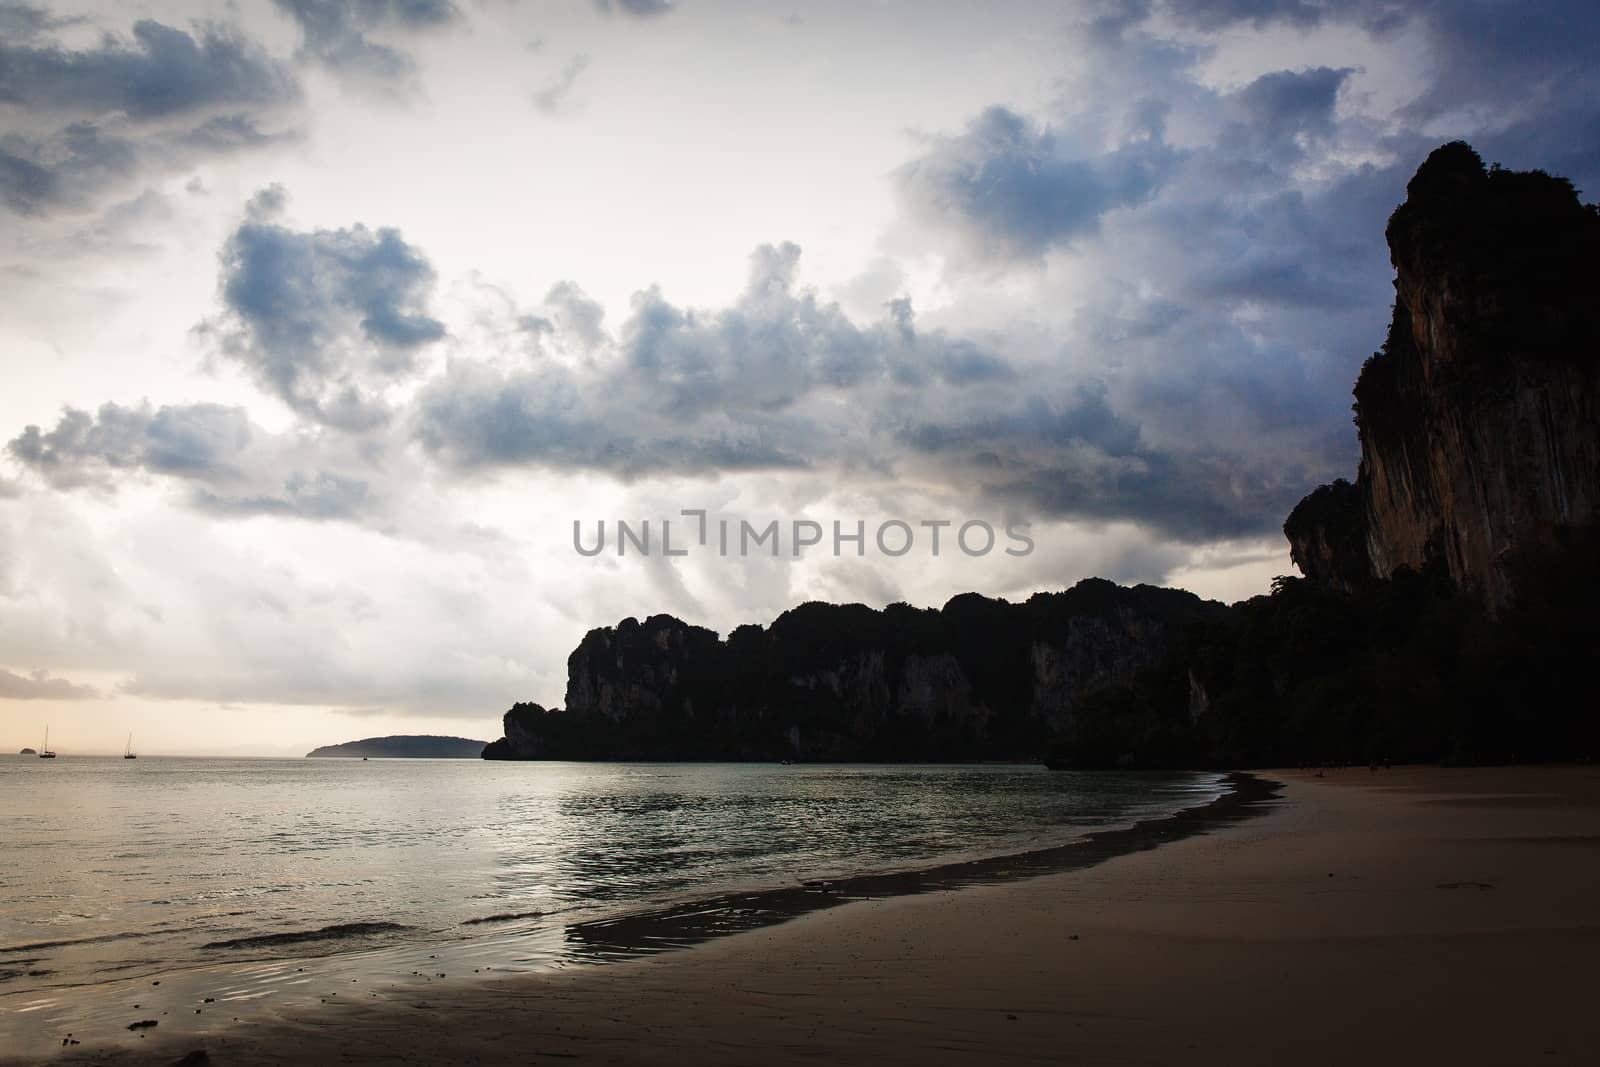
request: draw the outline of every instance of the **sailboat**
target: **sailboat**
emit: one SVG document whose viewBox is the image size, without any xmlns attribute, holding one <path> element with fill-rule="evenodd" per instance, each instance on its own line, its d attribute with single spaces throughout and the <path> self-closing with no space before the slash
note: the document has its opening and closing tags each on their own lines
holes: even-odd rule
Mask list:
<svg viewBox="0 0 1600 1067">
<path fill-rule="evenodd" d="M 128 740 L 123 757 L 125 759 L 138 759 L 137 755 L 131 748 L 131 731 L 128 736 Z"/>
<path fill-rule="evenodd" d="M 46 728 L 44 744 L 37 756 L 42 759 L 52 759 L 56 758 L 56 754 L 50 750 L 48 742 L 48 727 Z"/>
</svg>

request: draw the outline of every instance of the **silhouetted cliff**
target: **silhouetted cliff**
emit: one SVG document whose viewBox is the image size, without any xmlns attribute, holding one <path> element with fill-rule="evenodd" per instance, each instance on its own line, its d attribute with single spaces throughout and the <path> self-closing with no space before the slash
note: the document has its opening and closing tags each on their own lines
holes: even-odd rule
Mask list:
<svg viewBox="0 0 1600 1067">
<path fill-rule="evenodd" d="M 1390 577 L 1400 568 L 1438 567 L 1497 612 L 1515 592 L 1514 563 L 1522 555 L 1558 544 L 1569 531 L 1593 522 L 1600 499 L 1600 302 L 1600 211 L 1581 203 L 1569 181 L 1537 171 L 1486 170 L 1474 150 L 1458 141 L 1434 151 L 1407 186 L 1407 199 L 1392 215 L 1386 232 L 1396 274 L 1396 302 L 1386 344 L 1366 364 L 1354 389 L 1362 458 L 1353 491 L 1327 486 L 1301 503 L 1285 526 L 1298 565 L 1308 577 L 1344 588 L 1364 576 Z"/>
<path fill-rule="evenodd" d="M 1300 501 L 1285 521 L 1284 532 L 1290 543 L 1292 561 L 1307 577 L 1345 591 L 1352 591 L 1372 575 L 1367 553 L 1367 525 L 1361 491 L 1349 481 L 1339 479 L 1332 483 L 1322 486 Z"/>
<path fill-rule="evenodd" d="M 1186 592 L 1148 587 L 1123 588 L 1096 578 L 1061 593 L 1035 595 L 1021 605 L 964 593 L 937 610 L 895 604 L 880 612 L 860 605 L 805 604 L 781 615 L 770 627 L 740 626 L 727 639 L 664 615 L 590 631 L 569 658 L 566 710 L 519 703 L 505 715 L 505 737 L 486 748 L 484 758 L 625 759 L 963 760 L 1037 757 L 1068 729 L 1077 703 L 1086 692 L 1127 678 L 1158 661 L 1186 625 L 1226 620 L 1229 609 Z"/>
</svg>

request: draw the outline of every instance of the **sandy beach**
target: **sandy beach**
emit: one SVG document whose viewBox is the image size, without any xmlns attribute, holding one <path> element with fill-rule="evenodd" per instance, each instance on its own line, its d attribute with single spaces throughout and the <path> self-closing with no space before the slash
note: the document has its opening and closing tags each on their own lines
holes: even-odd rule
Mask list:
<svg viewBox="0 0 1600 1067">
<path fill-rule="evenodd" d="M 555 1060 L 624 1064 L 880 1063 L 1303 1064 L 1593 1062 L 1593 1004 L 1600 987 L 1600 769 L 1551 767 L 1266 773 L 1284 784 L 1282 799 L 1261 818 L 1077 871 L 967 890 L 855 903 L 651 959 L 558 974 L 446 986 L 418 995 L 306 1012 L 200 1034 L 151 1033 L 128 1048 L 63 1048 L 56 1064 L 170 1064 L 203 1048 L 210 1063 L 522 1063 Z"/>
</svg>

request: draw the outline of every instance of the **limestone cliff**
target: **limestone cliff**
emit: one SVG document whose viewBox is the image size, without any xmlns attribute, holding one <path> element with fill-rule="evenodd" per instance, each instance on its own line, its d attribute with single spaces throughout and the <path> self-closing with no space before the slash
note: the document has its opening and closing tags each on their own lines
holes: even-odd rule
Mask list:
<svg viewBox="0 0 1600 1067">
<path fill-rule="evenodd" d="M 1597 388 L 1597 353 L 1600 347 L 1600 212 L 1580 202 L 1569 181 L 1540 173 L 1487 169 L 1471 147 L 1457 142 L 1434 151 L 1407 186 L 1407 199 L 1391 216 L 1386 235 L 1396 273 L 1396 300 L 1387 342 L 1364 366 L 1354 391 L 1362 455 L 1354 492 L 1327 486 L 1301 503 L 1284 528 L 1304 574 L 1334 584 L 1437 566 L 1496 609 L 1515 593 L 1514 563 L 1521 553 L 1549 546 L 1569 531 L 1593 524 L 1600 497 L 1600 392 Z"/>
<path fill-rule="evenodd" d="M 566 710 L 519 704 L 505 715 L 505 737 L 486 748 L 485 758 L 885 760 L 1023 758 L 1039 755 L 1070 725 L 1074 705 L 1086 691 L 1127 678 L 1160 658 L 1180 626 L 1227 619 L 1229 609 L 1182 592 L 1088 580 L 1063 593 L 1037 594 L 1021 605 L 965 593 L 935 611 L 897 603 L 880 612 L 860 605 L 805 604 L 781 615 L 770 627 L 742 626 L 722 641 L 712 632 L 664 615 L 590 631 L 569 659 Z"/>
</svg>

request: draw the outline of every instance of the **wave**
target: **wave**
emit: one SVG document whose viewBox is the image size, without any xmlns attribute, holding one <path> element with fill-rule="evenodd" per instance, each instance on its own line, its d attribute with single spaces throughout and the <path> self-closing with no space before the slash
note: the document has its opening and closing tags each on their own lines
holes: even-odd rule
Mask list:
<svg viewBox="0 0 1600 1067">
<path fill-rule="evenodd" d="M 37 941 L 12 945 L 0 946 L 0 955 L 5 955 L 36 950 L 57 948 L 143 938 L 158 936 L 158 931 L 133 931 L 129 932 L 52 940 Z"/>
<path fill-rule="evenodd" d="M 461 925 L 478 925 L 482 924 L 515 921 L 523 919 L 544 917 L 545 912 L 535 910 L 531 911 L 510 913 L 500 913 L 482 917 L 463 920 Z"/>
<path fill-rule="evenodd" d="M 201 949 L 226 949 L 283 945 L 326 940 L 336 940 L 411 929 L 413 927 L 393 922 L 352 922 L 332 925 L 313 930 L 257 935 L 209 942 L 202 945 Z"/>
</svg>

